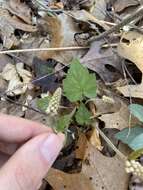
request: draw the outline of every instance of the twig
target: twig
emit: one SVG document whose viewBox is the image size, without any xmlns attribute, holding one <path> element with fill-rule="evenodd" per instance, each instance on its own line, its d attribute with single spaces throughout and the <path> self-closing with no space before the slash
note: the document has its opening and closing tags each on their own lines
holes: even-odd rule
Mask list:
<svg viewBox="0 0 143 190">
<path fill-rule="evenodd" d="M 129 98 L 130 106 L 132 104 L 132 100 L 131 91 L 127 77 L 126 72 L 127 69 L 125 64 L 123 59 L 122 64 L 122 68 L 124 77 L 126 81 L 129 94 Z M 128 130 L 127 139 L 130 134 L 131 126 L 131 122 L 132 116 L 130 111 L 129 116 L 129 122 L 128 120 L 129 126 L 129 132 Z M 126 68 L 126 69 L 125 70 L 125 68 Z"/>
<path fill-rule="evenodd" d="M 95 129 L 96 126 L 96 130 L 97 129 L 99 133 L 102 137 L 108 144 L 117 154 L 120 158 L 124 160 L 124 161 L 127 160 L 126 156 L 118 150 L 115 146 L 110 140 L 107 136 L 106 138 L 106 136 L 99 128 L 95 123 L 92 123 L 92 125 Z"/>
<path fill-rule="evenodd" d="M 83 46 L 85 47 L 81 46 L 77 46 L 73 47 L 67 47 L 51 48 L 35 48 L 29 49 L 31 48 L 27 49 L 20 49 L 10 50 L 6 50 L 0 51 L 0 54 L 8 54 L 12 56 L 14 56 L 10 53 L 23 53 L 28 52 L 32 52 L 36 51 L 34 52 L 45 51 L 72 51 L 83 50 L 87 50 L 91 47 L 89 46 Z M 118 44 L 116 43 L 114 43 L 110 45 L 110 47 L 116 47 Z M 109 45 L 107 44 L 103 44 L 102 47 L 107 48 L 109 47 Z"/>
<path fill-rule="evenodd" d="M 0 54 L 16 53 L 29 52 L 33 52 L 36 51 L 34 52 L 45 51 L 73 51 L 78 50 L 82 50 L 86 49 L 84 50 L 91 48 L 89 46 L 85 47 L 78 46 L 74 46 L 72 47 L 66 47 L 52 48 L 39 48 L 25 49 L 20 49 L 10 50 L 6 50 L 0 51 Z"/>
<path fill-rule="evenodd" d="M 92 37 L 89 41 L 89 42 L 93 42 L 94 41 L 99 40 L 106 37 L 114 32 L 119 31 L 120 28 L 128 24 L 135 19 L 142 16 L 143 14 L 143 6 L 140 7 L 132 14 L 127 17 L 118 24 L 117 25 L 112 27 L 108 30 L 104 32 L 97 36 Z"/>
<path fill-rule="evenodd" d="M 101 20 L 100 21 L 101 23 L 106 24 L 112 26 L 116 26 L 117 24 L 112 22 Z"/>
<path fill-rule="evenodd" d="M 85 47 L 81 46 L 74 46 L 76 47 L 72 46 L 74 47 L 66 47 L 50 48 L 38 48 L 20 49 L 10 50 L 6 50 L 0 51 L 0 54 L 7 54 L 11 56 L 15 56 L 11 54 L 14 53 L 21 53 L 28 52 L 32 52 L 36 51 L 34 52 L 45 51 L 71 51 L 82 50 L 86 50 L 90 48 L 90 46 L 83 46 Z M 112 43 L 114 44 L 110 44 L 110 46 L 111 47 L 115 47 L 119 44 L 115 43 Z M 102 47 L 107 48 L 109 47 L 109 45 L 107 44 L 103 44 Z M 19 59 L 21 62 L 21 59 L 17 57 L 15 58 Z"/>
</svg>

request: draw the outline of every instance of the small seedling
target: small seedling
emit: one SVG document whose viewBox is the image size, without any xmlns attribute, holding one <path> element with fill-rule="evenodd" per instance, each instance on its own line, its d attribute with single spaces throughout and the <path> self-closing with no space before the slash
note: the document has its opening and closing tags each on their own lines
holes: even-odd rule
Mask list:
<svg viewBox="0 0 143 190">
<path fill-rule="evenodd" d="M 71 113 L 70 114 L 62 115 L 57 112 L 60 108 L 60 102 L 62 94 L 62 89 L 58 88 L 55 92 L 52 97 L 49 97 L 41 98 L 37 103 L 38 108 L 46 112 L 49 116 L 49 117 L 54 118 L 54 123 L 56 133 L 57 132 L 66 132 L 69 126 L 72 121 L 72 118 L 74 121 L 74 115 L 75 117 L 75 121 L 80 125 L 89 125 L 91 121 L 91 117 L 92 115 L 84 103 L 86 99 L 87 101 L 91 98 L 96 98 L 96 78 L 94 74 L 90 74 L 87 68 L 86 68 L 77 60 L 72 60 L 71 64 L 66 77 L 63 81 L 63 92 L 66 97 L 75 107 Z"/>
</svg>

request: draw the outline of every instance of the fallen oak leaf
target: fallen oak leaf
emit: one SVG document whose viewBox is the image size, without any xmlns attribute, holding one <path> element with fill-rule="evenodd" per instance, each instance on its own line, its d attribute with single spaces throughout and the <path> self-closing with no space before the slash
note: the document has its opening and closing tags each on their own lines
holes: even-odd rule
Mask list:
<svg viewBox="0 0 143 190">
<path fill-rule="evenodd" d="M 96 72 L 101 78 L 105 83 L 112 82 L 116 80 L 120 77 L 121 77 L 122 70 L 119 57 L 117 54 L 113 53 L 111 49 L 107 49 L 103 52 L 101 52 L 101 47 L 103 43 L 102 39 L 101 41 L 99 41 L 93 42 L 90 49 L 84 57 L 80 59 L 80 62 L 84 65 L 89 69 Z M 110 71 L 110 67 L 111 67 L 115 70 L 114 71 Z M 108 68 L 109 65 L 109 70 Z"/>
<path fill-rule="evenodd" d="M 121 38 L 120 42 L 118 46 L 118 54 L 122 57 L 131 61 L 137 66 L 142 73 L 143 73 L 143 62 L 142 64 L 143 57 L 143 53 L 142 55 L 143 49 L 143 35 L 135 31 L 130 31 L 128 32 L 124 32 Z M 143 80 L 142 78 L 141 84 L 133 85 L 129 85 L 121 87 L 117 87 L 117 91 L 118 90 L 127 97 L 131 96 L 134 97 L 139 98 L 143 98 Z"/>
<path fill-rule="evenodd" d="M 141 33 L 134 31 L 130 31 L 128 32 L 124 32 L 122 36 L 119 44 L 118 45 L 118 53 L 120 56 L 133 62 L 141 71 L 143 74 L 143 62 L 142 64 L 143 57 L 143 53 L 142 55 L 143 49 L 143 35 Z"/>
<path fill-rule="evenodd" d="M 123 189 L 127 189 L 128 183 L 128 176 L 125 171 L 124 166 L 124 162 L 121 160 L 116 156 L 112 158 L 105 157 L 105 156 L 101 154 L 98 150 L 96 150 L 94 146 L 88 144 L 87 147 L 82 167 L 82 171 L 80 173 L 70 174 L 65 173 L 61 171 L 59 171 L 55 169 L 51 169 L 48 174 L 46 178 L 45 178 L 55 190 L 61 190 L 65 188 L 65 186 L 67 190 L 76 190 L 80 189 L 85 190 L 100 190 L 104 188 L 104 189 L 108 190 Z M 109 176 L 109 172 L 110 170 L 110 174 Z M 56 178 L 55 180 L 55 176 L 57 176 Z"/>
<path fill-rule="evenodd" d="M 90 180 L 83 175 L 85 174 L 68 174 L 58 170 L 52 168 L 48 173 L 48 177 L 47 175 L 46 180 L 54 189 L 55 190 L 61 190 L 65 188 L 65 186 L 67 190 L 76 190 L 80 189 L 85 190 L 95 190 L 90 183 Z M 56 175 L 56 179 L 54 179 L 55 177 Z"/>
<path fill-rule="evenodd" d="M 127 104 L 122 101 L 117 100 L 119 101 L 117 102 L 122 102 L 119 104 L 121 104 L 119 108 L 118 106 L 118 110 L 114 111 L 116 112 L 103 114 L 98 118 L 105 123 L 105 128 L 115 128 L 121 130 L 128 127 L 129 125 L 129 120 L 130 114 Z M 132 116 L 132 120 L 130 125 L 133 126 L 138 123 L 138 120 L 133 117 Z"/>
</svg>

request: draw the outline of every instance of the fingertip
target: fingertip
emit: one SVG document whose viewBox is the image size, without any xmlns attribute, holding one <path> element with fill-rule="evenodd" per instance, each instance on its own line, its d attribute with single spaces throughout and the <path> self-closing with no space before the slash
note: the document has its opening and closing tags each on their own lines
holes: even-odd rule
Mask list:
<svg viewBox="0 0 143 190">
<path fill-rule="evenodd" d="M 64 145 L 65 139 L 65 134 L 61 133 L 58 133 L 57 135 L 59 138 L 62 144 L 63 143 Z"/>
</svg>

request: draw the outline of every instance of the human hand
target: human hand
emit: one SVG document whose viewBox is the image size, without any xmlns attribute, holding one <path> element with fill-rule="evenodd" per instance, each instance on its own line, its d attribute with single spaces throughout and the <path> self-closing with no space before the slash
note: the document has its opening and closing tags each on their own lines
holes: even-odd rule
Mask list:
<svg viewBox="0 0 143 190">
<path fill-rule="evenodd" d="M 60 134 L 57 135 L 53 133 L 51 129 L 46 127 L 41 124 L 19 118 L 14 117 L 12 116 L 8 116 L 0 114 L 0 167 L 1 165 L 0 174 L 0 190 L 38 190 L 42 182 L 43 177 L 45 176 L 47 172 L 50 168 L 58 155 L 63 145 L 64 135 Z"/>
</svg>

